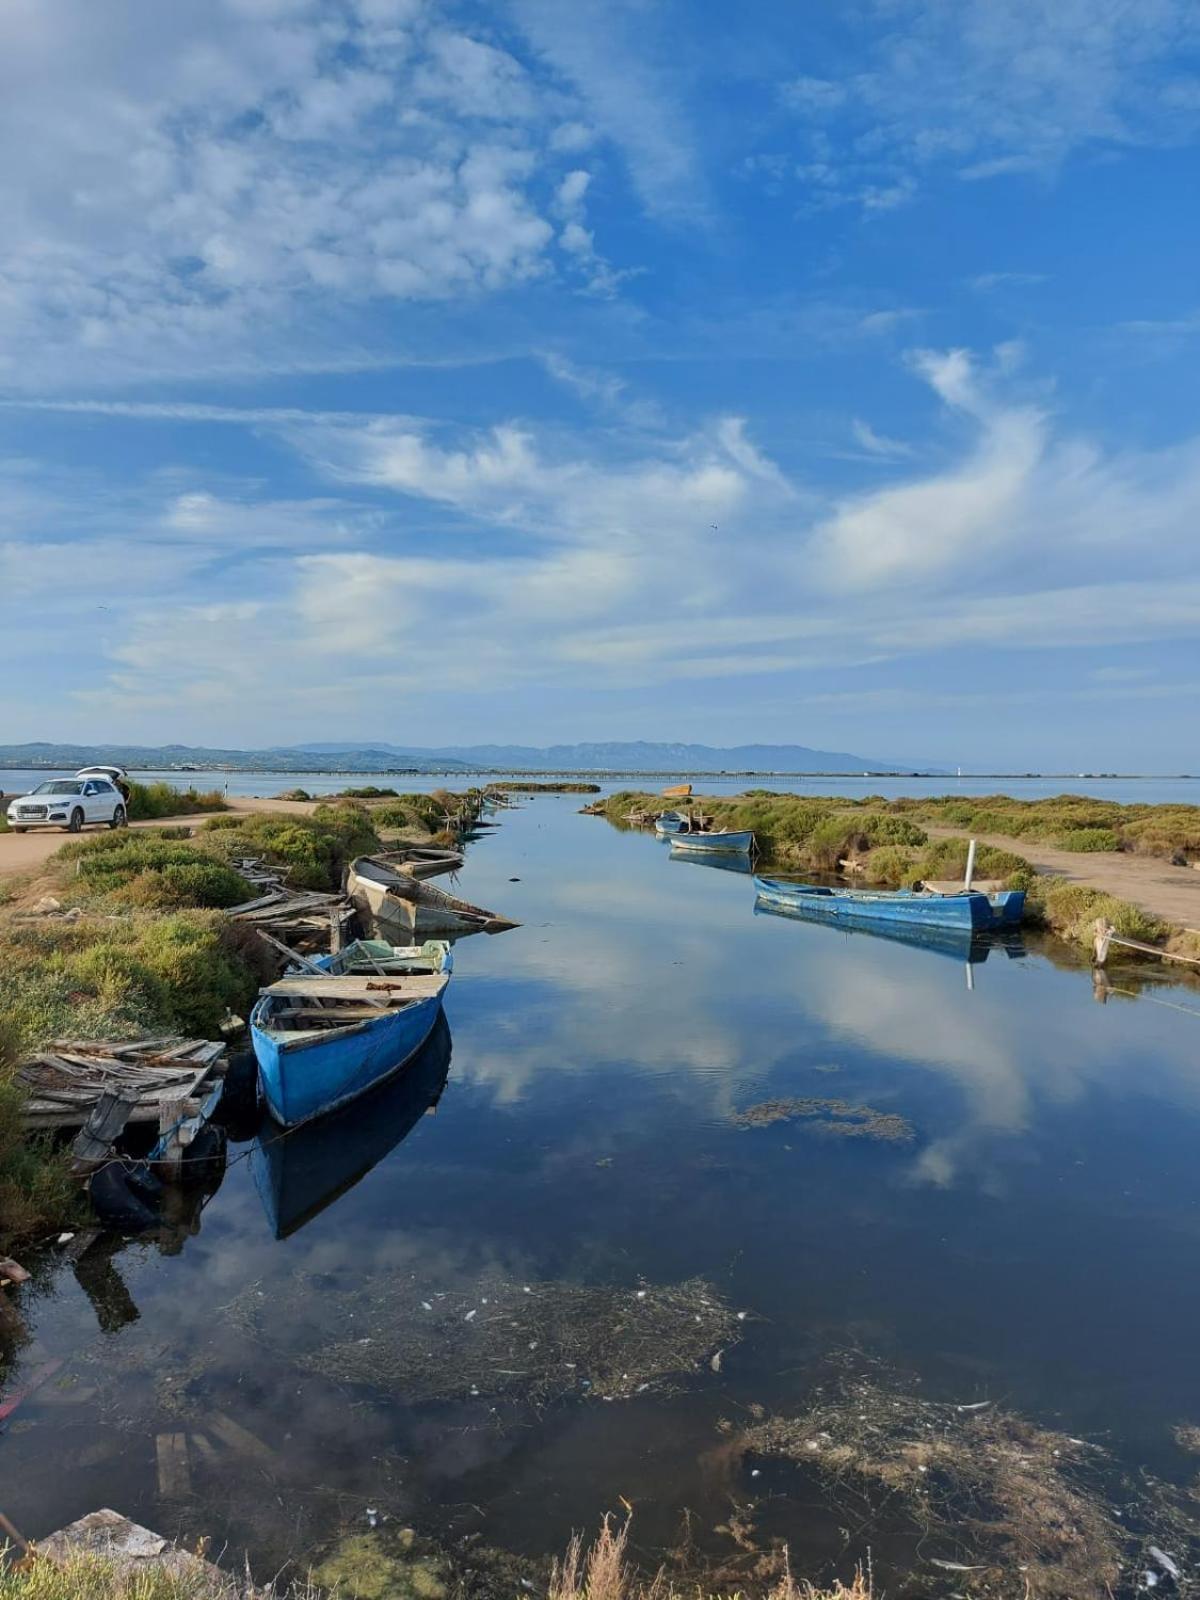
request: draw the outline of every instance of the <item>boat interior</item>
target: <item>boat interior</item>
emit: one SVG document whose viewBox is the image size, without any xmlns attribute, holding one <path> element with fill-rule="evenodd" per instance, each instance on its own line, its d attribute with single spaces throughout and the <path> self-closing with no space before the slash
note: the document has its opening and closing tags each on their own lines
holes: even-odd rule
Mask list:
<svg viewBox="0 0 1200 1600">
<path fill-rule="evenodd" d="M 417 1002 L 440 998 L 450 979 L 447 974 L 429 971 L 383 976 L 347 976 L 306 974 L 286 977 L 263 991 L 262 997 L 267 1003 L 258 1025 L 273 1034 L 286 1033 L 292 1042 L 336 1029 L 356 1026 Z"/>
</svg>

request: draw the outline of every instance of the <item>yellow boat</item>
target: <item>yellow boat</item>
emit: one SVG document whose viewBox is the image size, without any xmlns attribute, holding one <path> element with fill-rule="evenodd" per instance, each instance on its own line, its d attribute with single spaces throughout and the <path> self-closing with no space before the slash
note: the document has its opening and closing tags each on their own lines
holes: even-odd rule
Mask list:
<svg viewBox="0 0 1200 1600">
<path fill-rule="evenodd" d="M 665 788 L 662 792 L 663 797 L 670 798 L 689 798 L 692 793 L 692 784 L 681 784 Z"/>
</svg>

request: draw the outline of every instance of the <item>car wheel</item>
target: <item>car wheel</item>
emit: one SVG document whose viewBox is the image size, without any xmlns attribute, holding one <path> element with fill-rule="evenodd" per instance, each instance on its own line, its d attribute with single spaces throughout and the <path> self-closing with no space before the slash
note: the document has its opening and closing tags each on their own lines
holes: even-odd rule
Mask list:
<svg viewBox="0 0 1200 1600">
<path fill-rule="evenodd" d="M 125 826 L 127 819 L 124 805 L 117 805 L 110 820 L 110 828 L 117 829 Z"/>
<path fill-rule="evenodd" d="M 81 808 L 75 808 L 71 814 L 67 829 L 70 833 L 78 833 L 82 830 L 84 823 L 84 814 Z"/>
</svg>

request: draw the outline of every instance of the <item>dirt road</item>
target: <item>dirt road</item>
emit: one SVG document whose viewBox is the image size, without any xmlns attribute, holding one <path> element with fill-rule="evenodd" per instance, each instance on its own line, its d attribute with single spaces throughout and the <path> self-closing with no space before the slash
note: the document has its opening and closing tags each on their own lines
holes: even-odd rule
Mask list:
<svg viewBox="0 0 1200 1600">
<path fill-rule="evenodd" d="M 0 879 L 26 874 L 37 869 L 59 849 L 69 836 L 58 830 L 35 831 L 21 835 L 9 832 L 0 834 Z M 229 797 L 228 811 L 244 813 L 269 812 L 308 816 L 315 808 L 316 802 L 303 802 L 237 797 Z M 132 829 L 151 828 L 159 826 L 198 825 L 215 813 L 205 813 L 173 818 L 165 818 L 131 824 Z M 89 829 L 80 837 L 88 837 L 106 829 Z"/>
<path fill-rule="evenodd" d="M 1152 857 L 1116 852 L 1069 852 L 1031 841 L 995 835 L 977 835 L 979 842 L 1015 853 L 1030 861 L 1039 873 L 1053 874 L 1098 889 L 1136 905 L 1154 917 L 1187 929 L 1200 929 L 1200 871 L 1189 867 L 1176 867 Z M 965 830 L 921 823 L 932 837 L 967 837 Z"/>
</svg>

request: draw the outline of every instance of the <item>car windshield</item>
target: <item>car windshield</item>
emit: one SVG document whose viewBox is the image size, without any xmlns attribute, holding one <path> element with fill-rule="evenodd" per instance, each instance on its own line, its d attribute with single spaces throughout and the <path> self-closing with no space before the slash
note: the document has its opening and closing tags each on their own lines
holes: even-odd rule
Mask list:
<svg viewBox="0 0 1200 1600">
<path fill-rule="evenodd" d="M 83 786 L 79 781 L 58 780 L 41 784 L 33 793 L 40 795 L 75 795 L 80 793 Z"/>
</svg>

